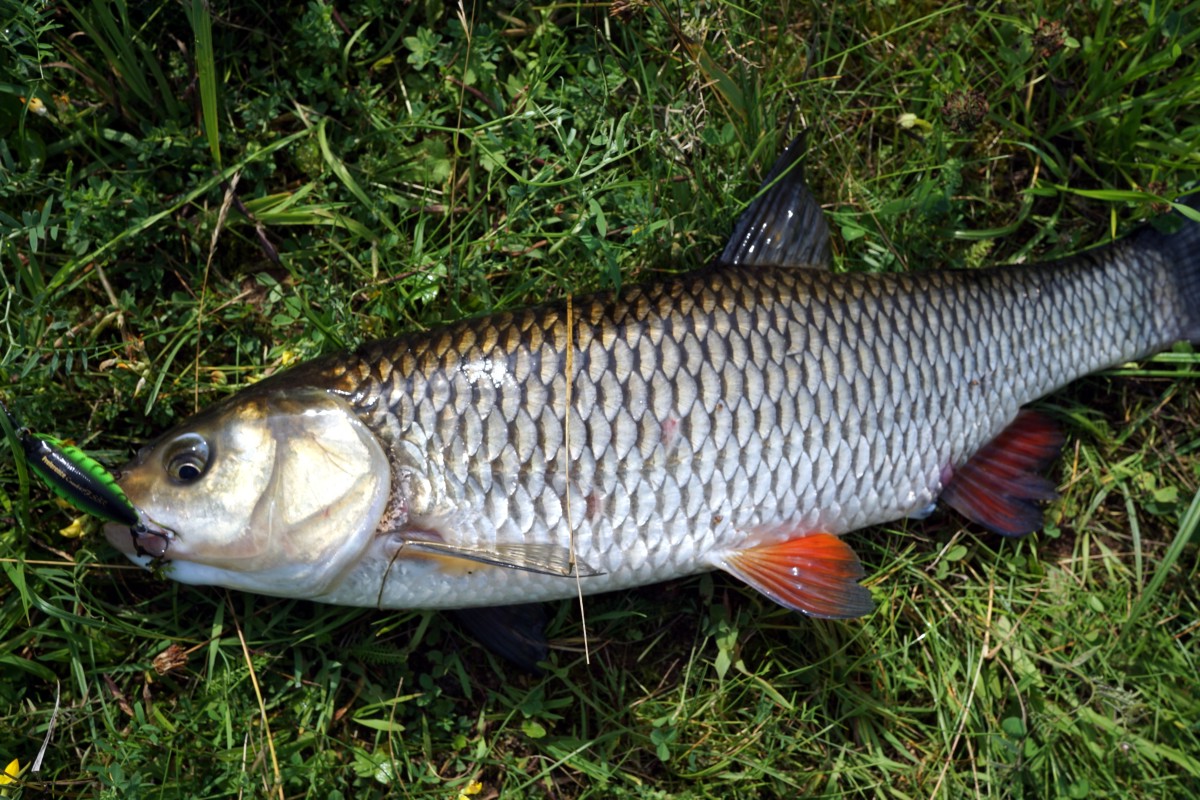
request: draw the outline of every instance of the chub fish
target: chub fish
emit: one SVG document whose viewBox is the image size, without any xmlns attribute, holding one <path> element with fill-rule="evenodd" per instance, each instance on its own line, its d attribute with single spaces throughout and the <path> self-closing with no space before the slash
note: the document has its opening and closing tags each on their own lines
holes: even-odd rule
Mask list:
<svg viewBox="0 0 1200 800">
<path fill-rule="evenodd" d="M 802 182 L 794 143 L 773 167 L 763 191 L 739 219 L 728 246 L 709 268 L 654 283 L 473 319 L 317 359 L 254 384 L 158 438 L 120 471 L 119 483 L 140 513 L 141 531 L 110 523 L 108 539 L 138 563 L 160 560 L 174 580 L 341 604 L 394 608 L 453 608 L 497 606 L 638 586 L 713 569 L 726 570 L 783 606 L 820 618 L 857 618 L 873 608 L 860 562 L 842 535 L 860 528 L 928 513 L 939 500 L 1000 535 L 1021 536 L 1041 526 L 1041 503 L 1055 494 L 1043 471 L 1063 442 L 1051 420 L 1022 406 L 1084 374 L 1156 352 L 1179 340 L 1200 338 L 1200 224 L 1185 219 L 1170 235 L 1151 229 L 1064 260 L 1030 266 L 898 274 L 833 274 L 828 268 L 828 232 L 821 210 Z"/>
</svg>

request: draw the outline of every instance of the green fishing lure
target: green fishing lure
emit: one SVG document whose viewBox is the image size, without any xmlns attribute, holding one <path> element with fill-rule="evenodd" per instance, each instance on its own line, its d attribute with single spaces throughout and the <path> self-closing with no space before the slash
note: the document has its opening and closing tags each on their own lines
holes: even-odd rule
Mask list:
<svg viewBox="0 0 1200 800">
<path fill-rule="evenodd" d="M 60 497 L 75 507 L 98 518 L 136 528 L 141 525 L 138 512 L 113 477 L 102 465 L 78 448 L 51 437 L 36 435 L 20 424 L 4 405 L 0 404 L 24 452 L 25 459 L 36 475 Z"/>
</svg>

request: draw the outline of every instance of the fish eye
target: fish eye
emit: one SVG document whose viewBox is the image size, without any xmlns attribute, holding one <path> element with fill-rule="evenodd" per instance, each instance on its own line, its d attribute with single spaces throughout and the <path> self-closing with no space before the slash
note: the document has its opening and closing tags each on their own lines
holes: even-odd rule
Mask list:
<svg viewBox="0 0 1200 800">
<path fill-rule="evenodd" d="M 164 456 L 164 461 L 167 473 L 172 482 L 181 485 L 193 483 L 205 475 L 210 459 L 210 449 L 207 441 L 200 434 L 188 433 L 180 436 L 168 444 Z"/>
</svg>

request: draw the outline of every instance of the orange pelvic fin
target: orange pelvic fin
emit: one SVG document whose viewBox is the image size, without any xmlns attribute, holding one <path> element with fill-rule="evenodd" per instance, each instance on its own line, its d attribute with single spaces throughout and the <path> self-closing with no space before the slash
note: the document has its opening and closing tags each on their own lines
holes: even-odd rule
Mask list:
<svg viewBox="0 0 1200 800">
<path fill-rule="evenodd" d="M 1053 500 L 1057 495 L 1054 484 L 1041 474 L 1059 454 L 1064 440 L 1058 426 L 1045 415 L 1023 409 L 1011 424 L 954 472 L 940 499 L 969 519 L 997 533 L 1012 537 L 1024 536 L 1041 527 L 1044 515 L 1038 501 Z"/>
<path fill-rule="evenodd" d="M 858 583 L 865 573 L 854 551 L 839 538 L 830 534 L 817 533 L 804 535 L 782 542 L 736 551 L 721 559 L 720 566 L 776 602 L 788 608 L 819 618 L 855 618 L 868 614 L 875 607 L 869 591 Z"/>
</svg>

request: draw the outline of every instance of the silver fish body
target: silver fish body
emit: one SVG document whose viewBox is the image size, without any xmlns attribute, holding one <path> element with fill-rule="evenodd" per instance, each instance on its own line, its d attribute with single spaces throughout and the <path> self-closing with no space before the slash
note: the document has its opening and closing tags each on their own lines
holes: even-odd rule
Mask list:
<svg viewBox="0 0 1200 800">
<path fill-rule="evenodd" d="M 797 181 L 763 195 L 716 266 L 654 284 L 470 320 L 430 333 L 413 334 L 325 357 L 251 387 L 163 437 L 123 471 L 121 484 L 149 523 L 168 541 L 165 556 L 176 579 L 352 605 L 417 608 L 457 608 L 551 599 L 642 585 L 717 568 L 732 572 L 782 604 L 821 617 L 852 617 L 872 607 L 856 557 L 837 537 L 855 529 L 923 513 L 940 498 L 1003 533 L 1024 534 L 1029 526 L 988 508 L 988 480 L 1016 486 L 1016 507 L 1044 498 L 1046 487 L 1025 475 L 1026 466 L 994 468 L 996 456 L 1021 406 L 1080 376 L 1196 337 L 1200 289 L 1200 226 L 1190 222 L 1174 236 L 1148 231 L 1064 261 L 1033 266 L 904 274 L 835 274 L 823 268 L 824 224 L 812 235 L 780 229 L 778 207 L 801 208 L 811 222 L 815 206 Z M 183 440 L 191 435 L 214 445 L 198 469 L 176 470 Z M 324 439 L 321 417 L 334 421 L 327 454 L 291 453 L 294 441 Z M 241 444 L 217 444 L 233 419 L 262 431 Z M 253 480 L 218 476 L 236 460 L 240 471 L 260 453 Z M 131 552 L 129 530 L 109 525 L 112 542 Z M 213 498 L 243 492 L 239 506 Z M 318 405 L 308 423 L 293 418 Z"/>
</svg>

